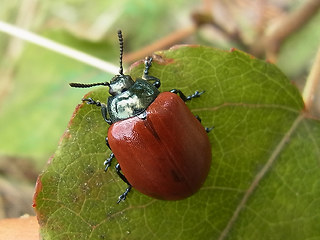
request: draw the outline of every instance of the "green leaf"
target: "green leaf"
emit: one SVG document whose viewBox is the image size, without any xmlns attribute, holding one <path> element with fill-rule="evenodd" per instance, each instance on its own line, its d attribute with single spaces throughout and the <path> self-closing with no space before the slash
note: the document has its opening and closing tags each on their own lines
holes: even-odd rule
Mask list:
<svg viewBox="0 0 320 240">
<path fill-rule="evenodd" d="M 211 170 L 205 183 L 198 193 L 187 199 L 179 201 L 166 201 L 156 200 L 143 195 L 133 189 L 126 201 L 116 204 L 119 195 L 125 190 L 126 186 L 116 175 L 112 168 L 105 174 L 103 162 L 109 154 L 104 141 L 108 127 L 101 117 L 100 111 L 97 107 L 84 104 L 78 106 L 55 154 L 48 167 L 39 177 L 34 202 L 41 228 L 43 239 L 216 239 L 303 239 L 320 237 L 319 223 L 320 219 L 320 160 L 320 130 L 319 121 L 306 118 L 303 112 L 304 107 L 302 99 L 298 91 L 274 65 L 254 58 L 242 52 L 235 50 L 228 52 L 205 47 L 191 46 L 183 46 L 156 53 L 150 75 L 159 77 L 162 81 L 161 90 L 167 91 L 173 88 L 180 89 L 186 94 L 190 94 L 197 90 L 207 91 L 198 99 L 192 100 L 188 105 L 193 112 L 201 117 L 205 126 L 216 126 L 209 134 L 213 154 Z M 106 89 L 100 88 L 88 93 L 90 97 L 105 102 L 107 98 Z M 132 66 L 131 73 L 133 77 L 140 77 L 144 66 L 140 63 Z"/>
</svg>

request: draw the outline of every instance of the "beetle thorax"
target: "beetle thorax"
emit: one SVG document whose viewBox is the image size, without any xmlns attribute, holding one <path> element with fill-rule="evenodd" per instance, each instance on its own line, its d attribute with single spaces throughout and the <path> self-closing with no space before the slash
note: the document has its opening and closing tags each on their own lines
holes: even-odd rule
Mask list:
<svg viewBox="0 0 320 240">
<path fill-rule="evenodd" d="M 133 84 L 129 82 L 128 78 L 119 80 L 117 75 L 110 83 L 110 89 L 109 91 L 111 95 L 108 99 L 108 112 L 112 123 L 132 117 L 140 114 L 144 112 L 147 108 L 155 99 L 158 96 L 159 92 L 157 88 L 147 81 L 142 79 L 137 79 L 135 83 L 133 81 L 130 76 L 129 76 Z M 126 77 L 127 75 L 123 75 Z"/>
</svg>

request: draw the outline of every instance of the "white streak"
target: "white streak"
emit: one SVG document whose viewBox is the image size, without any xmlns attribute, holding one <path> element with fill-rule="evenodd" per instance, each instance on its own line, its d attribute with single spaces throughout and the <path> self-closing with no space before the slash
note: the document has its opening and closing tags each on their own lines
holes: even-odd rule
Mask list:
<svg viewBox="0 0 320 240">
<path fill-rule="evenodd" d="M 22 29 L 10 24 L 0 21 L 0 31 L 4 32 L 12 36 L 14 36 L 24 40 L 51 50 L 53 51 L 77 60 L 81 62 L 85 63 L 101 70 L 114 74 L 118 74 L 119 67 L 107 62 L 79 51 L 58 43 L 46 38 L 40 36 L 28 31 Z"/>
</svg>

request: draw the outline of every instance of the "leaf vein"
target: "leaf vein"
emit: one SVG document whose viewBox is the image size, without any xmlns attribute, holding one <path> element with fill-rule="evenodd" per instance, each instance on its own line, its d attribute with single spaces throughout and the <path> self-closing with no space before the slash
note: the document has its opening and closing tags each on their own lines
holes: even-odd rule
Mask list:
<svg viewBox="0 0 320 240">
<path fill-rule="evenodd" d="M 218 240 L 222 240 L 226 238 L 228 233 L 229 233 L 233 225 L 237 219 L 240 213 L 245 206 L 249 198 L 257 187 L 262 179 L 266 174 L 273 164 L 279 155 L 283 148 L 288 142 L 290 138 L 293 133 L 297 128 L 300 123 L 304 118 L 303 114 L 300 114 L 293 123 L 288 131 L 281 140 L 274 150 L 264 166 L 258 173 L 253 180 L 252 184 L 249 187 L 245 193 L 239 204 L 236 208 L 234 212 L 226 226 L 219 236 Z"/>
</svg>

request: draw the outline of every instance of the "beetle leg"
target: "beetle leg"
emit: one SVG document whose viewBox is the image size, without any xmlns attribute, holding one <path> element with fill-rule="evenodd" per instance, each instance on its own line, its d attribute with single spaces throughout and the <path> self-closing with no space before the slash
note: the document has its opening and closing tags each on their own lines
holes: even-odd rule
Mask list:
<svg viewBox="0 0 320 240">
<path fill-rule="evenodd" d="M 95 105 L 99 107 L 101 107 L 101 111 L 103 118 L 108 124 L 112 124 L 112 121 L 108 118 L 107 117 L 107 106 L 103 103 L 99 102 L 101 101 L 96 101 L 91 98 L 86 98 L 88 99 L 82 99 L 82 101 L 87 103 L 88 104 Z"/>
<path fill-rule="evenodd" d="M 195 92 L 195 93 L 191 95 L 187 96 L 187 101 L 188 101 L 194 98 L 200 97 L 200 95 L 201 95 L 206 91 L 200 91 L 202 92 L 196 91 Z"/>
<path fill-rule="evenodd" d="M 209 129 L 209 127 L 205 127 L 205 130 L 208 134 L 213 128 L 214 130 L 214 126 L 210 127 Z"/>
<path fill-rule="evenodd" d="M 107 106 L 105 104 L 101 104 L 101 112 L 104 120 L 110 125 L 112 124 L 112 123 L 111 119 L 107 117 Z"/>
<path fill-rule="evenodd" d="M 183 101 L 188 101 L 192 99 L 193 98 L 199 97 L 200 95 L 204 93 L 204 91 L 200 92 L 199 91 L 195 91 L 195 93 L 191 95 L 186 97 L 181 91 L 176 89 L 172 89 L 170 92 L 177 94 L 179 94 L 179 95 Z M 208 133 L 215 127 L 205 127 L 205 131 Z M 201 118 L 197 115 L 195 115 L 196 119 L 201 123 Z"/>
<path fill-rule="evenodd" d="M 187 97 L 179 90 L 175 89 L 170 90 L 171 93 L 179 94 L 180 98 L 185 102 L 187 101 Z"/>
<path fill-rule="evenodd" d="M 179 95 L 184 102 L 189 101 L 194 98 L 200 97 L 200 95 L 201 95 L 206 91 L 200 91 L 202 92 L 196 91 L 195 92 L 195 93 L 191 95 L 187 96 L 186 96 L 181 92 L 182 91 L 177 89 L 173 89 L 169 91 L 176 94 L 180 94 Z"/>
<path fill-rule="evenodd" d="M 119 163 L 117 163 L 115 167 L 116 171 L 116 172 L 121 179 L 126 183 L 131 186 L 131 185 L 126 178 L 121 172 L 121 168 Z"/>
<path fill-rule="evenodd" d="M 107 147 L 111 150 L 108 140 L 108 137 L 105 138 L 105 139 Z"/>
<path fill-rule="evenodd" d="M 104 169 L 105 173 L 111 165 L 112 161 L 115 156 L 114 157 L 114 153 L 110 153 L 110 156 L 106 159 L 104 163 L 105 167 L 105 171 Z"/>
<path fill-rule="evenodd" d="M 145 68 L 143 73 L 143 77 L 148 76 L 149 76 L 148 73 L 149 70 L 152 64 L 153 58 L 151 56 L 147 56 L 145 59 L 144 64 L 145 64 Z"/>
<path fill-rule="evenodd" d="M 142 79 L 146 80 L 147 81 L 153 81 L 153 85 L 157 88 L 159 88 L 161 84 L 160 79 L 157 78 L 153 76 L 150 76 L 149 73 L 148 73 L 152 63 L 153 58 L 151 56 L 147 56 L 149 57 L 146 57 L 144 62 L 145 64 L 145 70 L 144 68 Z"/>
<path fill-rule="evenodd" d="M 160 79 L 157 78 L 152 76 L 146 75 L 148 76 L 143 76 L 143 79 L 147 81 L 154 81 L 153 84 L 153 86 L 156 86 L 154 87 L 159 88 L 161 84 Z"/>
<path fill-rule="evenodd" d="M 113 153 L 110 153 L 110 156 L 106 159 L 104 163 L 105 167 L 105 170 L 104 171 L 106 172 L 110 166 L 114 157 L 115 157 Z"/>
<path fill-rule="evenodd" d="M 195 115 L 196 119 L 201 123 L 201 118 L 197 115 Z"/>
<path fill-rule="evenodd" d="M 119 198 L 117 202 L 117 203 L 121 203 L 120 202 L 125 200 L 127 195 L 130 191 L 132 187 L 133 186 L 129 185 L 128 186 L 123 194 L 119 196 Z"/>
<path fill-rule="evenodd" d="M 82 101 L 87 103 L 88 104 L 95 105 L 99 107 L 101 107 L 102 104 L 98 101 L 96 101 L 91 98 L 85 98 L 87 99 L 82 99 Z"/>
<path fill-rule="evenodd" d="M 209 133 L 213 128 L 214 130 L 214 126 L 210 127 L 211 128 L 207 127 L 204 127 L 206 132 Z M 197 115 L 195 115 L 196 119 L 201 123 L 201 118 Z"/>
<path fill-rule="evenodd" d="M 128 185 L 124 193 L 120 195 L 118 200 L 117 203 L 121 203 L 120 202 L 125 200 L 132 187 L 132 186 L 128 181 L 125 176 L 121 173 L 121 168 L 118 162 L 115 167 L 116 168 L 116 172 L 121 179 Z"/>
<path fill-rule="evenodd" d="M 114 152 L 111 152 L 109 157 L 106 159 L 104 163 L 105 167 L 105 172 L 107 171 L 111 164 L 114 157 L 115 157 L 113 153 Z M 112 151 L 109 144 L 108 139 L 108 137 L 105 138 L 105 139 L 107 147 Z"/>
</svg>

